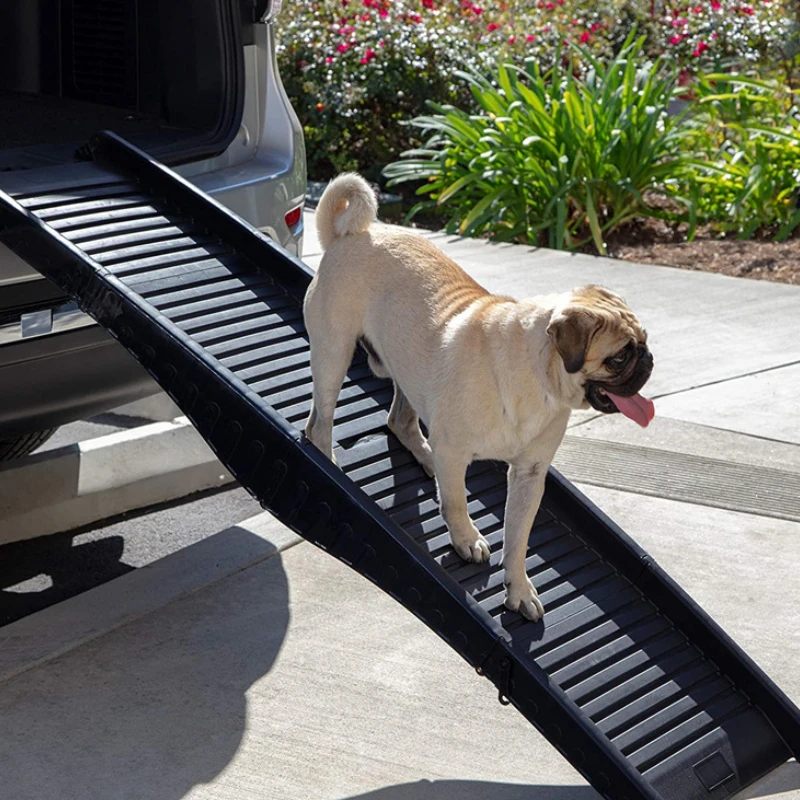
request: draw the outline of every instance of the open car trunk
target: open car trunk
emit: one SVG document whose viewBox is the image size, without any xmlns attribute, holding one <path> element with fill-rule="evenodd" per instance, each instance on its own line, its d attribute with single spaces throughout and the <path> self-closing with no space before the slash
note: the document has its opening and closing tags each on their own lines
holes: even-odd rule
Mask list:
<svg viewBox="0 0 800 800">
<path fill-rule="evenodd" d="M 225 149 L 236 133 L 241 117 L 244 90 L 239 3 L 233 0 L 6 0 L 0 9 L 0 25 L 5 34 L 0 63 L 0 171 L 31 169 L 81 159 L 81 146 L 99 129 L 112 129 L 159 158 L 173 164 L 211 156 Z"/>
</svg>

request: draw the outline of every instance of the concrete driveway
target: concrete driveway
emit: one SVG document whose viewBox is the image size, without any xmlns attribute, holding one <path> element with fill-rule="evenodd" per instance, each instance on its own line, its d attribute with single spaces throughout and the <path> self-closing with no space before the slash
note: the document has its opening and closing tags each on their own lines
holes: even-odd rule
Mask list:
<svg viewBox="0 0 800 800">
<path fill-rule="evenodd" d="M 0 772 L 4 793 L 16 800 L 73 799 L 331 800 L 591 800 L 599 795 L 512 709 L 498 705 L 495 690 L 413 616 L 357 575 L 263 516 L 191 545 L 97 588 L 0 629 Z M 581 479 L 581 488 L 645 547 L 701 603 L 795 701 L 800 702 L 800 552 L 796 546 L 800 523 L 791 496 L 729 491 L 730 480 L 685 487 L 664 469 L 707 471 L 722 463 L 745 489 L 753 481 L 791 487 L 800 474 L 795 402 L 800 388 L 800 288 L 461 240 L 431 236 L 490 289 L 528 295 L 591 281 L 604 283 L 625 295 L 647 325 L 657 360 L 652 387 L 659 417 L 646 432 L 617 419 L 577 415 L 564 454 L 565 472 Z M 741 796 L 800 798 L 800 768 L 793 762 Z M 662 497 L 645 480 L 648 463 L 662 470 Z M 305 247 L 310 263 L 318 261 L 310 240 Z M 620 466 L 611 475 L 604 462 Z"/>
</svg>

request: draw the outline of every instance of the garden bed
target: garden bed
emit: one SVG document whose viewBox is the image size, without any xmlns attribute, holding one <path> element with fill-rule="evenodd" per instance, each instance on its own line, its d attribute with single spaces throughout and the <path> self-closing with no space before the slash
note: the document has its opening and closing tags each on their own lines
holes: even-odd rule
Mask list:
<svg viewBox="0 0 800 800">
<path fill-rule="evenodd" d="M 800 237 L 779 243 L 762 239 L 748 240 L 704 238 L 700 235 L 691 242 L 677 242 L 657 233 L 648 236 L 639 234 L 628 237 L 621 235 L 614 242 L 609 244 L 609 254 L 617 258 L 641 263 L 663 265 L 692 270 L 713 272 L 725 275 L 800 285 Z"/>
</svg>

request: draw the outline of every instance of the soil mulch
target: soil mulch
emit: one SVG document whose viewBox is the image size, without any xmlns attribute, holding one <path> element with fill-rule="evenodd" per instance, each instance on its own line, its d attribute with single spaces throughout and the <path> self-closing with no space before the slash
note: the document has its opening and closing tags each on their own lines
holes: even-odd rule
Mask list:
<svg viewBox="0 0 800 800">
<path fill-rule="evenodd" d="M 719 238 L 707 231 L 699 231 L 695 239 L 687 243 L 683 231 L 654 220 L 641 220 L 619 231 L 609 242 L 608 248 L 610 256 L 636 262 L 669 266 L 692 270 L 707 271 L 728 275 L 800 285 L 800 237 L 795 236 L 784 242 L 778 243 L 766 238 L 741 241 L 734 238 Z"/>
</svg>

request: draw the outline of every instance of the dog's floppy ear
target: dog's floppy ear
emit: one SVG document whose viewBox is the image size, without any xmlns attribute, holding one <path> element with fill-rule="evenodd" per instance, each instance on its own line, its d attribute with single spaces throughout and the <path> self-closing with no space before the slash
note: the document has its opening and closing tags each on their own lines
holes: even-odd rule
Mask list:
<svg viewBox="0 0 800 800">
<path fill-rule="evenodd" d="M 554 344 L 563 361 L 566 371 L 571 374 L 579 371 L 585 363 L 586 354 L 591 337 L 599 326 L 599 320 L 585 309 L 568 306 L 554 315 L 547 328 L 547 332 Z"/>
</svg>

